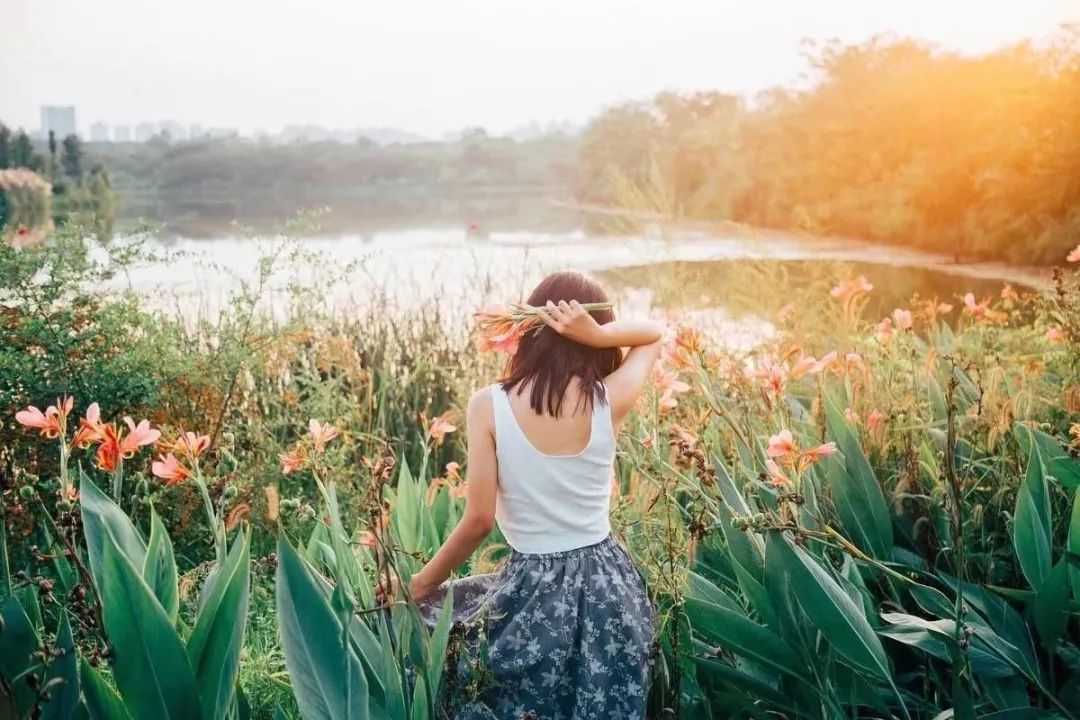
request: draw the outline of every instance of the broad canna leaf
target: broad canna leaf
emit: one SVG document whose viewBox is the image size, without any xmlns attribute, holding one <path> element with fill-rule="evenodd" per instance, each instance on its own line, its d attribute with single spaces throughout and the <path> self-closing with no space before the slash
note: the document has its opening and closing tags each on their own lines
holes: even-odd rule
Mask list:
<svg viewBox="0 0 1080 720">
<path fill-rule="evenodd" d="M 773 531 L 768 534 L 766 542 L 766 572 L 775 570 L 788 577 L 791 590 L 809 620 L 842 658 L 853 667 L 892 687 L 906 716 L 906 708 L 893 682 L 891 669 L 881 641 L 867 620 L 862 610 L 818 561 L 794 544 L 781 532 Z"/>
<path fill-rule="evenodd" d="M 125 703 L 135 717 L 159 720 L 190 720 L 201 717 L 196 681 L 184 647 L 170 619 L 142 577 L 141 566 L 133 565 L 106 527 L 102 543 L 99 569 L 102 579 L 96 583 L 101 597 L 105 632 L 115 651 L 113 675 Z"/>
<path fill-rule="evenodd" d="M 842 454 L 825 459 L 822 465 L 831 490 L 834 505 L 846 535 L 865 552 L 879 559 L 888 560 L 891 556 L 893 541 L 892 521 L 883 491 L 859 443 L 857 435 L 845 419 L 835 400 L 831 398 L 826 401 L 826 418 L 829 431 Z"/>
<path fill-rule="evenodd" d="M 84 701 L 88 716 L 92 720 L 131 720 L 131 716 L 119 695 L 101 676 L 97 671 L 84 660 L 79 662 L 79 669 Z"/>
<path fill-rule="evenodd" d="M 719 645 L 733 654 L 747 658 L 759 664 L 809 683 L 810 675 L 800 655 L 778 635 L 768 628 L 752 621 L 743 610 L 721 591 L 702 577 L 692 574 L 686 601 L 686 613 L 694 632 L 713 644 Z"/>
<path fill-rule="evenodd" d="M 1021 569 L 1031 588 L 1036 591 L 1040 590 L 1050 573 L 1052 564 L 1051 549 L 1052 524 L 1049 492 L 1041 456 L 1032 445 L 1028 457 L 1026 474 L 1018 489 L 1014 516 L 1013 541 Z"/>
<path fill-rule="evenodd" d="M 179 601 L 177 571 L 172 543 L 157 512 L 152 510 L 150 539 L 143 567 L 143 578 L 154 593 L 170 620 L 175 624 L 179 607 Z"/>
<path fill-rule="evenodd" d="M 421 493 L 409 469 L 407 461 L 403 458 L 398 476 L 398 480 L 394 515 L 399 536 L 404 552 L 418 552 L 421 548 L 422 534 L 421 504 L 420 499 Z"/>
<path fill-rule="evenodd" d="M 343 632 L 342 624 L 312 576 L 312 570 L 282 534 L 278 542 L 278 565 L 276 579 L 277 610 L 283 649 L 296 700 L 304 720 L 365 720 L 369 717 L 367 685 L 360 662 Z"/>
<path fill-rule="evenodd" d="M 1048 476 L 1053 478 L 1064 487 L 1070 489 L 1080 487 L 1080 461 L 1070 456 L 1055 438 L 1037 429 L 1018 422 L 1014 427 L 1014 435 L 1026 455 L 1034 451 L 1039 455 L 1045 472 Z"/>
<path fill-rule="evenodd" d="M 1042 644 L 1051 654 L 1055 651 L 1058 641 L 1065 632 L 1068 621 L 1069 579 L 1069 569 L 1067 560 L 1063 557 L 1051 570 L 1031 605 L 1032 616 Z"/>
<path fill-rule="evenodd" d="M 447 647 L 453 619 L 453 593 L 448 591 L 430 640 L 427 674 L 427 682 L 432 700 L 437 700 L 443 675 Z"/>
<path fill-rule="evenodd" d="M 61 610 L 55 646 L 62 653 L 50 663 L 46 682 L 51 683 L 55 678 L 61 682 L 51 688 L 49 700 L 42 709 L 41 719 L 46 720 L 67 720 L 75 716 L 80 699 L 80 690 L 76 650 L 67 611 Z"/>
<path fill-rule="evenodd" d="M 235 540 L 223 566 L 215 573 L 214 582 L 206 587 L 207 596 L 200 600 L 200 607 L 193 630 L 187 644 L 187 652 L 199 685 L 203 716 L 207 718 L 225 717 L 234 700 L 249 599 L 249 536 L 242 532 Z"/>
<path fill-rule="evenodd" d="M 99 586 L 103 580 L 100 571 L 103 548 L 110 533 L 113 538 L 113 543 L 126 558 L 131 565 L 141 570 L 145 564 L 146 545 L 143 539 L 122 509 L 99 489 L 85 474 L 81 474 L 80 487 L 80 504 L 91 573 Z"/>
<path fill-rule="evenodd" d="M 0 675 L 14 690 L 16 707 L 22 712 L 28 712 L 34 700 L 35 694 L 26 683 L 25 679 L 15 680 L 33 664 L 32 655 L 38 650 L 40 641 L 34 625 L 17 596 L 11 595 L 0 604 L 0 671 Z"/>
</svg>

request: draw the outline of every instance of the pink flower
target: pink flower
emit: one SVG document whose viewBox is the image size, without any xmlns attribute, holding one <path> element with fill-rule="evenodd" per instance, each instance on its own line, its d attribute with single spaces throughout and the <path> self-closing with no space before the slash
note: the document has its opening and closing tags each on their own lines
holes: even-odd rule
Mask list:
<svg viewBox="0 0 1080 720">
<path fill-rule="evenodd" d="M 126 459 L 133 457 L 140 447 L 156 443 L 160 438 L 161 434 L 159 430 L 151 428 L 148 420 L 144 419 L 136 425 L 131 417 L 125 417 L 124 421 L 128 427 L 128 434 L 123 437 L 120 446 L 120 455 Z"/>
<path fill-rule="evenodd" d="M 765 464 L 769 481 L 772 485 L 779 487 L 789 486 L 793 483 L 773 460 L 768 459 Z"/>
<path fill-rule="evenodd" d="M 192 460 L 197 459 L 201 454 L 207 450 L 210 444 L 210 439 L 209 435 L 200 435 L 190 432 L 182 432 L 173 445 L 173 450 L 180 453 L 188 458 Z"/>
<path fill-rule="evenodd" d="M 875 409 L 867 416 L 867 427 L 872 433 L 877 432 L 884 427 L 887 417 L 884 413 L 879 410 Z"/>
<path fill-rule="evenodd" d="M 1067 262 L 1074 263 L 1080 263 L 1080 243 L 1066 257 Z"/>
<path fill-rule="evenodd" d="M 806 375 L 816 373 L 818 361 L 812 356 L 806 355 L 802 355 L 791 368 L 789 372 L 789 376 L 792 380 L 796 380 Z"/>
<path fill-rule="evenodd" d="M 860 353 L 850 352 L 845 355 L 845 368 L 849 373 L 856 372 L 860 372 L 867 375 L 869 371 Z"/>
<path fill-rule="evenodd" d="M 843 282 L 836 286 L 831 291 L 831 296 L 841 301 L 844 307 L 844 312 L 846 317 L 850 318 L 854 315 L 857 301 L 864 295 L 872 290 L 873 286 L 864 276 L 860 275 L 857 278 Z"/>
<path fill-rule="evenodd" d="M 298 446 L 285 453 L 279 454 L 279 460 L 281 464 L 281 470 L 284 475 L 290 474 L 299 470 L 304 466 L 306 459 L 306 455 L 300 446 Z"/>
<path fill-rule="evenodd" d="M 100 421 L 100 409 L 98 403 L 94 402 L 88 407 L 85 413 L 84 418 L 80 419 L 80 425 L 73 438 L 73 444 L 80 448 L 85 449 L 95 442 L 99 442 L 103 439 L 102 432 L 102 424 Z"/>
<path fill-rule="evenodd" d="M 882 345 L 888 345 L 894 337 L 895 332 L 892 319 L 888 318 L 884 318 L 877 324 L 875 332 L 875 336 Z"/>
<path fill-rule="evenodd" d="M 1045 335 L 1045 339 L 1051 343 L 1058 344 L 1065 342 L 1066 338 L 1066 335 L 1060 326 L 1053 326 L 1046 331 Z"/>
<path fill-rule="evenodd" d="M 912 311 L 905 309 L 898 308 L 893 311 L 892 318 L 896 328 L 903 331 L 912 329 L 913 324 Z"/>
<path fill-rule="evenodd" d="M 676 398 L 677 394 L 688 392 L 691 388 L 688 384 L 678 379 L 677 373 L 658 363 L 654 368 L 652 378 L 655 385 L 661 394 L 659 404 L 662 409 L 670 409 L 676 407 L 678 403 Z"/>
<path fill-rule="evenodd" d="M 834 367 L 840 357 L 837 351 L 831 351 L 822 357 L 817 363 L 813 371 L 814 373 L 819 373 L 827 371 Z"/>
<path fill-rule="evenodd" d="M 963 301 L 964 303 L 964 313 L 976 318 L 981 318 L 985 316 L 989 305 L 989 298 L 978 304 L 973 293 L 969 292 L 964 295 Z"/>
<path fill-rule="evenodd" d="M 39 430 L 42 437 L 54 439 L 60 436 L 61 432 L 59 413 L 55 406 L 49 406 L 44 413 L 35 406 L 28 406 L 25 410 L 16 412 L 15 417 L 16 421 L 25 427 Z"/>
<path fill-rule="evenodd" d="M 314 418 L 309 421 L 309 433 L 315 450 L 320 453 L 324 451 L 327 443 L 338 437 L 340 433 L 338 429 L 329 423 L 324 424 Z"/>
<path fill-rule="evenodd" d="M 190 471 L 180 463 L 173 453 L 168 453 L 152 463 L 151 469 L 153 475 L 165 481 L 166 485 L 175 485 L 184 482 L 190 475 Z"/>
<path fill-rule="evenodd" d="M 871 291 L 874 287 L 863 275 L 859 275 L 857 278 L 840 283 L 831 290 L 831 296 L 840 300 L 845 303 L 849 302 L 853 298 Z"/>
<path fill-rule="evenodd" d="M 437 445 L 441 446 L 446 435 L 457 430 L 457 427 L 450 422 L 450 419 L 453 415 L 453 411 L 449 410 L 433 419 L 427 429 L 428 436 L 434 440 Z"/>
<path fill-rule="evenodd" d="M 787 378 L 783 368 L 771 360 L 766 360 L 764 365 L 755 370 L 754 375 L 766 388 L 771 393 L 778 398 L 783 394 Z"/>
<path fill-rule="evenodd" d="M 770 437 L 769 443 L 767 449 L 767 454 L 770 459 L 780 459 L 780 462 L 784 462 L 789 461 L 798 453 L 798 449 L 790 430 L 784 429 L 777 434 Z"/>
<path fill-rule="evenodd" d="M 828 442 L 805 451 L 799 455 L 799 468 L 800 472 L 824 458 L 834 455 L 838 450 L 837 446 L 835 442 Z"/>
</svg>

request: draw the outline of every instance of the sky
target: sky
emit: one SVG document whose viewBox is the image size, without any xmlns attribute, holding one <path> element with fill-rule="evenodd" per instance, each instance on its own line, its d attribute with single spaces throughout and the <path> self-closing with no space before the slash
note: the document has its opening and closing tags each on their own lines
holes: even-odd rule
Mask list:
<svg viewBox="0 0 1080 720">
<path fill-rule="evenodd" d="M 1028 37 L 1045 38 L 1064 22 L 1080 22 L 1079 0 L 624 0 L 174 0 L 3 0 L 4 39 L 0 47 L 0 122 L 37 130 L 41 104 L 75 104 L 81 131 L 96 121 L 131 124 L 146 120 L 274 132 L 289 124 L 315 124 L 333 128 L 392 127 L 433 137 L 471 125 L 499 133 L 533 122 L 569 121 L 580 125 L 612 103 L 648 97 L 662 90 L 716 89 L 749 94 L 771 86 L 799 83 L 806 69 L 799 40 L 810 38 L 858 42 L 880 33 L 914 37 L 963 52 L 981 52 Z"/>
</svg>

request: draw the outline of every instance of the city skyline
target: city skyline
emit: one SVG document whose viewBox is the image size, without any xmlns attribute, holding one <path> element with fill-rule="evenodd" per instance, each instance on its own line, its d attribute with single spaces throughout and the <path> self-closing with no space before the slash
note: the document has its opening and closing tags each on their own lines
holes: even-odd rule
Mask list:
<svg viewBox="0 0 1080 720">
<path fill-rule="evenodd" d="M 453 5 L 418 1 L 370 8 L 335 2 L 310 3 L 287 0 L 267 6 L 242 0 L 226 3 L 196 0 L 182 8 L 148 6 L 135 0 L 103 0 L 88 7 L 56 0 L 15 0 L 4 16 L 9 25 L 0 72 L 0 116 L 8 125 L 33 129 L 38 106 L 69 103 L 79 107 L 82 134 L 95 122 L 133 126 L 154 118 L 236 129 L 246 135 L 306 123 L 330 128 L 389 127 L 434 138 L 468 126 L 482 126 L 497 134 L 533 122 L 567 121 L 580 125 L 612 103 L 649 97 L 662 90 L 712 89 L 747 94 L 775 86 L 803 83 L 808 67 L 800 53 L 802 37 L 858 42 L 880 33 L 914 37 L 947 48 L 977 53 L 1027 38 L 1045 38 L 1064 22 L 1080 20 L 1080 0 L 1033 0 L 1025 5 L 918 1 L 889 6 L 836 0 L 813 4 L 765 0 L 751 5 L 725 0 L 707 4 L 683 0 L 658 5 L 634 4 L 631 13 L 617 0 L 596 0 L 538 8 L 522 3 L 475 0 Z"/>
</svg>

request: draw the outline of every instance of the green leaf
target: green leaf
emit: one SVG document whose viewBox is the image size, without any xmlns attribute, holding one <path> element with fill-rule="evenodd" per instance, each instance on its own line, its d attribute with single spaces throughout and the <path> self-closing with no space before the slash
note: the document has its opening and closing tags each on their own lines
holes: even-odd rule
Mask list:
<svg viewBox="0 0 1080 720">
<path fill-rule="evenodd" d="M 447 592 L 436 625 L 432 634 L 429 649 L 429 665 L 427 673 L 427 683 L 431 691 L 432 702 L 437 701 L 444 669 L 446 651 L 453 619 L 453 592 Z"/>
<path fill-rule="evenodd" d="M 187 644 L 187 651 L 199 685 L 203 716 L 207 718 L 224 717 L 233 703 L 247 617 L 249 593 L 249 540 L 246 533 L 242 533 L 234 540 L 232 548 L 222 567 L 215 575 L 215 582 L 206 588 L 207 596 L 201 599 L 195 625 Z"/>
<path fill-rule="evenodd" d="M 1051 537 L 1052 529 L 1049 491 L 1040 454 L 1033 447 L 1029 453 L 1025 477 L 1018 489 L 1014 517 L 1013 541 L 1021 569 L 1031 588 L 1037 591 L 1042 587 L 1051 569 Z"/>
<path fill-rule="evenodd" d="M 775 531 L 768 534 L 766 544 L 766 567 L 768 572 L 771 564 L 790 579 L 790 588 L 809 620 L 842 658 L 855 668 L 871 675 L 893 688 L 907 717 L 907 711 L 893 682 L 891 669 L 881 641 L 859 607 L 829 573 L 816 560 L 790 541 L 784 534 Z"/>
<path fill-rule="evenodd" d="M 408 553 L 420 550 L 421 537 L 420 496 L 420 491 L 411 475 L 407 462 L 403 457 L 399 472 L 395 508 L 395 519 L 403 550 Z"/>
<path fill-rule="evenodd" d="M 859 443 L 857 435 L 847 422 L 834 399 L 826 400 L 826 416 L 829 432 L 843 455 L 826 458 L 822 464 L 830 486 L 834 505 L 846 535 L 863 550 L 874 557 L 885 560 L 890 559 L 893 543 L 892 522 L 885 496 Z"/>
<path fill-rule="evenodd" d="M 140 569 L 144 566 L 146 550 L 146 545 L 126 514 L 85 475 L 81 473 L 80 488 L 80 503 L 91 573 L 98 586 L 103 582 L 101 571 L 102 555 L 107 536 L 111 533 L 116 546 L 133 566 Z"/>
<path fill-rule="evenodd" d="M 416 683 L 414 689 L 412 707 L 412 720 L 429 720 L 429 703 L 427 693 L 427 687 L 423 675 L 416 676 Z"/>
<path fill-rule="evenodd" d="M 743 610 L 704 578 L 694 575 L 689 587 L 686 602 L 686 614 L 694 631 L 710 642 L 718 645 L 733 653 L 806 682 L 811 682 L 811 677 L 801 657 L 784 639 L 768 628 L 752 621 Z"/>
<path fill-rule="evenodd" d="M 1050 572 L 1039 590 L 1031 607 L 1033 619 L 1043 645 L 1047 650 L 1053 653 L 1059 640 L 1065 632 L 1068 621 L 1069 579 L 1069 569 L 1067 560 L 1063 557 Z"/>
<path fill-rule="evenodd" d="M 106 634 L 115 652 L 113 675 L 125 703 L 136 717 L 160 720 L 190 720 L 201 716 L 196 682 L 182 642 L 167 614 L 143 579 L 141 573 L 120 547 L 108 528 L 104 528 L 98 567 L 101 579 L 96 583 L 101 596 L 103 617 Z"/>
<path fill-rule="evenodd" d="M 280 536 L 278 544 L 278 564 L 276 581 L 278 618 L 286 664 L 297 703 L 305 720 L 365 720 L 368 716 L 368 690 L 361 664 L 350 644 L 343 637 L 342 624 L 317 586 L 307 565 L 284 536 Z"/>
<path fill-rule="evenodd" d="M 50 683 L 53 679 L 60 679 L 60 685 L 51 687 L 49 700 L 42 709 L 42 719 L 68 720 L 74 716 L 79 703 L 80 695 L 76 650 L 67 611 L 61 610 L 55 648 L 61 653 L 50 664 L 46 682 Z"/>
<path fill-rule="evenodd" d="M 93 667 L 83 660 L 79 664 L 80 675 L 85 705 L 91 720 L 131 720 L 131 716 L 123 702 L 117 693 Z"/>
<path fill-rule="evenodd" d="M 25 678 L 17 679 L 33 664 L 31 655 L 38 650 L 40 640 L 31 620 L 17 597 L 13 594 L 0 604 L 0 668 L 0 674 L 14 689 L 16 707 L 22 712 L 27 712 L 34 700 L 35 694 L 26 683 Z"/>
<path fill-rule="evenodd" d="M 179 607 L 179 598 L 177 582 L 177 570 L 171 541 L 156 511 L 152 511 L 150 539 L 143 567 L 143 577 L 164 609 L 171 622 L 175 624 Z"/>
<path fill-rule="evenodd" d="M 1018 422 L 1014 427 L 1014 434 L 1026 454 L 1030 454 L 1033 448 L 1039 455 L 1047 475 L 1052 477 L 1064 487 L 1070 489 L 1080 487 L 1080 461 L 1071 457 L 1055 438 L 1037 429 Z"/>
</svg>

